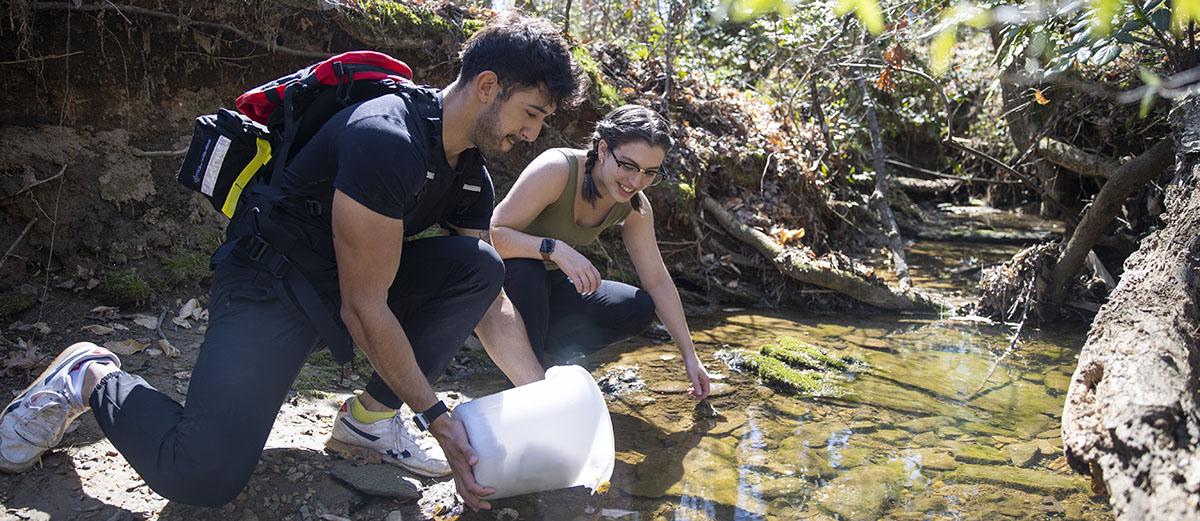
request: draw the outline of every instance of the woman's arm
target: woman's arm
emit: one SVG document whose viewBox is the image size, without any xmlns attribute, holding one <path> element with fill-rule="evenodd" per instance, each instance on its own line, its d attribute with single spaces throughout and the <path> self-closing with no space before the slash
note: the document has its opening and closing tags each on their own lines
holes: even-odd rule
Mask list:
<svg viewBox="0 0 1200 521">
<path fill-rule="evenodd" d="M 707 372 L 697 356 L 677 289 L 667 270 L 658 247 L 653 226 L 653 212 L 648 199 L 640 193 L 642 210 L 630 212 L 622 228 L 622 237 L 643 287 L 651 296 L 658 316 L 667 329 L 678 348 L 692 384 L 691 395 L 697 399 L 704 399 L 709 394 L 709 381 Z"/>
<path fill-rule="evenodd" d="M 561 152 L 549 150 L 540 155 L 526 167 L 504 199 L 494 211 L 491 223 L 491 237 L 493 245 L 502 258 L 541 258 L 540 247 L 543 238 L 518 231 L 526 228 L 544 209 L 558 199 L 567 185 L 568 165 Z M 579 293 L 586 294 L 594 292 L 599 286 L 601 278 L 599 273 L 586 258 L 562 241 L 558 241 L 550 259 L 569 277 Z"/>
</svg>

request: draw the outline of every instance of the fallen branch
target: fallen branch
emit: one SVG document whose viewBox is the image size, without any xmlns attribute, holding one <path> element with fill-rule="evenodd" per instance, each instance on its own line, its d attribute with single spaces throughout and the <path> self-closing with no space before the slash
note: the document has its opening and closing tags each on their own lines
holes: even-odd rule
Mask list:
<svg viewBox="0 0 1200 521">
<path fill-rule="evenodd" d="M 1065 298 L 1075 275 L 1094 245 L 1106 231 L 1108 226 L 1121 210 L 1125 201 L 1133 191 L 1158 176 L 1171 165 L 1174 158 L 1174 148 L 1171 140 L 1164 140 L 1122 166 L 1109 178 L 1074 230 L 1055 266 L 1052 275 L 1051 302 L 1061 304 Z"/>
<path fill-rule="evenodd" d="M 928 195 L 936 195 L 945 194 L 951 192 L 959 185 L 958 181 L 946 179 L 932 180 L 897 176 L 891 180 L 903 191 L 913 194 Z"/>
<path fill-rule="evenodd" d="M 1058 199 L 1049 193 L 1037 182 L 1029 178 L 1012 167 L 992 156 L 971 146 L 964 140 L 960 138 L 953 138 L 943 141 L 946 145 L 977 156 L 1014 176 L 1044 199 L 1052 203 L 1060 212 L 1062 217 L 1067 220 L 1073 227 L 1077 222 L 1073 212 Z"/>
<path fill-rule="evenodd" d="M 8 257 L 11 256 L 13 252 L 29 231 L 39 220 L 36 218 L 29 222 L 6 251 L 2 258 L 0 256 L 0 268 L 3 267 Z"/>
<path fill-rule="evenodd" d="M 863 274 L 837 267 L 827 260 L 811 260 L 802 251 L 785 248 L 766 234 L 743 224 L 712 197 L 702 196 L 701 206 L 709 213 L 735 238 L 753 247 L 772 262 L 776 268 L 789 277 L 804 283 L 835 291 L 859 301 L 884 309 L 908 311 L 913 310 L 940 311 L 946 309 L 945 305 L 923 294 L 913 290 L 904 291 L 892 288 L 880 282 L 870 280 Z"/>
<path fill-rule="evenodd" d="M 1019 180 L 977 178 L 972 176 L 957 176 L 923 168 L 901 161 L 891 158 L 884 160 L 890 164 L 904 168 L 913 171 L 936 177 L 952 180 L 975 183 L 996 184 L 1014 185 L 1023 183 Z"/>
<path fill-rule="evenodd" d="M 875 186 L 869 202 L 877 212 L 892 254 L 893 265 L 902 291 L 910 289 L 912 285 L 904 250 L 903 241 L 887 196 L 887 171 L 874 99 L 861 76 L 856 82 L 863 96 L 863 103 L 868 124 L 873 152 L 873 166 L 875 170 Z"/>
<path fill-rule="evenodd" d="M 1030 273 L 1029 281 L 1023 293 L 1023 312 L 1020 320 L 1010 340 L 1010 343 L 1006 350 L 992 363 L 985 377 L 980 384 L 975 390 L 967 399 L 968 401 L 978 396 L 999 366 L 1017 347 L 1020 336 L 1027 321 L 1029 313 L 1031 301 L 1033 300 L 1033 291 L 1037 277 L 1035 273 Z"/>
<path fill-rule="evenodd" d="M 1039 143 L 1038 149 L 1041 156 L 1052 163 L 1082 176 L 1109 178 L 1119 169 L 1119 165 L 1101 156 L 1089 153 L 1067 143 L 1059 141 L 1049 137 L 1044 137 Z"/>
<path fill-rule="evenodd" d="M 9 199 L 14 198 L 27 192 L 38 186 L 51 181 L 60 177 L 66 172 L 67 165 L 63 165 L 58 173 L 45 179 L 38 180 L 12 194 L 6 196 L 0 197 L 0 202 Z"/>
</svg>

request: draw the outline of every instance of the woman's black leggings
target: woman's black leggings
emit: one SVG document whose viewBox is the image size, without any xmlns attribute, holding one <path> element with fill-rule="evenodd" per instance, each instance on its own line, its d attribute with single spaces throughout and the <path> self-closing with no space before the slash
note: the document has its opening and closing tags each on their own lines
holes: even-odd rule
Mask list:
<svg viewBox="0 0 1200 521">
<path fill-rule="evenodd" d="M 555 358 L 566 359 L 594 351 L 616 342 L 630 338 L 648 329 L 655 316 L 653 301 L 645 291 L 623 283 L 604 280 L 596 292 L 586 296 L 580 294 L 561 270 L 547 270 L 541 259 L 514 258 L 505 260 L 505 291 L 522 317 L 534 352 L 545 367 Z"/>
</svg>

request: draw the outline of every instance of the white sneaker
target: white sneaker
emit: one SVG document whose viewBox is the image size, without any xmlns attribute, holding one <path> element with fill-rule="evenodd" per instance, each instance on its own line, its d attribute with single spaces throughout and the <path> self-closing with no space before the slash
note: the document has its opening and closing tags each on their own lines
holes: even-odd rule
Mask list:
<svg viewBox="0 0 1200 521">
<path fill-rule="evenodd" d="M 359 458 L 374 463 L 385 461 L 425 477 L 442 477 L 451 474 L 451 469 L 441 447 L 431 435 L 417 431 L 411 421 L 398 414 L 393 418 L 372 423 L 362 423 L 355 420 L 350 412 L 350 401 L 346 400 L 340 408 L 330 439 L 326 443 L 326 449 L 351 459 Z"/>
<path fill-rule="evenodd" d="M 71 372 L 86 362 L 96 360 L 106 360 L 120 367 L 120 362 L 116 355 L 106 349 L 87 342 L 79 342 L 65 349 L 40 376 L 0 413 L 0 471 L 11 473 L 23 472 L 36 464 L 44 452 L 58 444 L 72 421 L 89 409 L 88 405 L 71 377 Z"/>
</svg>

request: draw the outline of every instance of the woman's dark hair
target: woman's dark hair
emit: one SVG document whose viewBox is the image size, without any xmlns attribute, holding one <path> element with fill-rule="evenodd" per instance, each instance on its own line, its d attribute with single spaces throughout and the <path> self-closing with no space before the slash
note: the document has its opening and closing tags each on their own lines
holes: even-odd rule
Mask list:
<svg viewBox="0 0 1200 521">
<path fill-rule="evenodd" d="M 578 64 L 573 60 L 569 45 L 556 26 L 543 19 L 523 16 L 513 9 L 497 16 L 486 26 L 471 36 L 465 44 L 461 54 L 462 65 L 459 74 L 459 80 L 470 80 L 486 70 L 495 73 L 502 88 L 501 99 L 506 99 L 513 91 L 538 86 L 544 83 L 551 99 L 557 107 L 572 107 L 581 100 L 585 84 L 584 76 Z"/>
<path fill-rule="evenodd" d="M 652 146 L 660 147 L 669 152 L 673 143 L 666 120 L 650 109 L 639 105 L 624 105 L 609 112 L 602 120 L 598 121 L 590 140 L 589 150 L 586 157 L 582 194 L 584 200 L 594 205 L 600 194 L 593 179 L 592 171 L 599 154 L 598 147 L 601 140 L 605 141 L 609 150 L 613 150 L 625 144 L 633 142 L 642 142 Z M 641 211 L 641 197 L 634 197 L 630 202 L 634 210 Z"/>
</svg>

